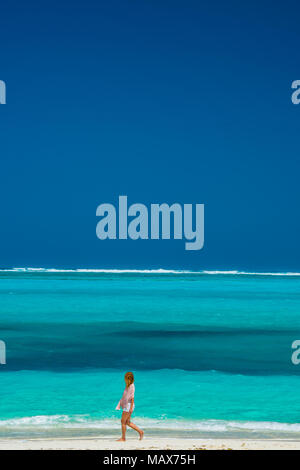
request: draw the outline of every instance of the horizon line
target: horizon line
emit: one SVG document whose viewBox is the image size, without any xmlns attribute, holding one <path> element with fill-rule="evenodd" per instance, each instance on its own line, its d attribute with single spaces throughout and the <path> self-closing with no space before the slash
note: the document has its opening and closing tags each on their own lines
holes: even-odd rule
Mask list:
<svg viewBox="0 0 300 470">
<path fill-rule="evenodd" d="M 272 276 L 300 276 L 300 272 L 293 272 L 289 271 L 283 272 L 255 272 L 239 270 L 199 270 L 177 269 L 154 268 L 152 269 L 139 269 L 131 268 L 133 269 L 107 268 L 55 268 L 33 267 L 14 267 L 6 268 L 0 268 L 0 272 L 37 273 L 88 273 L 127 274 L 173 274 L 208 275 L 233 275 Z"/>
</svg>

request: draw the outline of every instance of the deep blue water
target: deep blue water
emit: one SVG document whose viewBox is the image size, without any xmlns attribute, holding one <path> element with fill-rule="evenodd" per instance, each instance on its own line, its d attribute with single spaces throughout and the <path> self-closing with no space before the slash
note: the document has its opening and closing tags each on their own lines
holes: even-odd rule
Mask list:
<svg viewBox="0 0 300 470">
<path fill-rule="evenodd" d="M 5 341 L 7 349 L 7 365 L 1 365 L 0 435 L 89 434 L 118 431 L 120 414 L 114 410 L 123 390 L 123 375 L 128 370 L 134 371 L 136 379 L 136 404 L 135 419 L 151 433 L 171 433 L 189 435 L 261 435 L 300 435 L 300 406 L 296 397 L 300 382 L 300 367 L 291 363 L 291 343 L 300 337 L 300 276 L 185 273 L 16 272 L 2 271 L 0 275 L 0 339 Z"/>
</svg>

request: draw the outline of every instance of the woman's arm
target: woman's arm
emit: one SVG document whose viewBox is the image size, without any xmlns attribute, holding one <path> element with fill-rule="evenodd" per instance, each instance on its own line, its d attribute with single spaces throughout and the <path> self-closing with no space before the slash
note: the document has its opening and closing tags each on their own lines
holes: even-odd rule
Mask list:
<svg viewBox="0 0 300 470">
<path fill-rule="evenodd" d="M 131 401 L 130 411 L 128 412 L 132 413 L 134 404 L 134 396 Z"/>
</svg>

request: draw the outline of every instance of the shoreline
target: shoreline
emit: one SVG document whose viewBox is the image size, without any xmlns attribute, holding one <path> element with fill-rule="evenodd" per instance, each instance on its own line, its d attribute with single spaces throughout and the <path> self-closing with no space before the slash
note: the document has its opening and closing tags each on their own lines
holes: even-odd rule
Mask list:
<svg viewBox="0 0 300 470">
<path fill-rule="evenodd" d="M 176 438 L 145 437 L 141 442 L 135 438 L 130 437 L 124 442 L 116 442 L 116 436 L 108 436 L 105 438 L 101 437 L 61 438 L 0 438 L 0 450 L 111 450 L 115 451 L 130 450 L 192 450 L 196 451 L 201 450 L 300 450 L 300 440 L 286 439 L 226 439 Z"/>
</svg>

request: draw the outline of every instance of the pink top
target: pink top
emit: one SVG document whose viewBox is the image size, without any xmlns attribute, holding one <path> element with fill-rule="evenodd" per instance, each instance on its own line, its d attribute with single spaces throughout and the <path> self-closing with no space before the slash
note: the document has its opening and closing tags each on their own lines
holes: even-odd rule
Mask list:
<svg viewBox="0 0 300 470">
<path fill-rule="evenodd" d="M 124 391 L 123 395 L 116 408 L 116 410 L 124 409 L 128 404 L 131 404 L 133 397 L 134 399 L 135 388 L 134 384 L 131 384 L 128 388 L 126 387 Z M 133 410 L 135 406 L 133 403 Z"/>
</svg>

